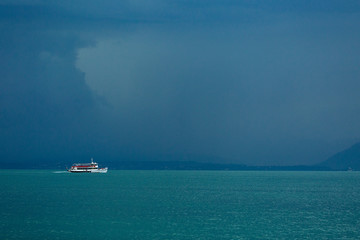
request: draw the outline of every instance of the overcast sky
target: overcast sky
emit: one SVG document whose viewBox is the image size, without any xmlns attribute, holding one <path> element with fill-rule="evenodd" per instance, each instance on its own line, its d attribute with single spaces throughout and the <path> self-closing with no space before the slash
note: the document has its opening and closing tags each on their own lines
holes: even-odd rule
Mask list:
<svg viewBox="0 0 360 240">
<path fill-rule="evenodd" d="M 0 1 L 0 160 L 20 162 L 26 159 L 35 159 L 40 161 L 81 160 L 93 157 L 99 161 L 108 159 L 120 161 L 182 159 L 192 156 L 202 159 L 259 165 L 284 165 L 317 163 L 360 140 L 360 2 L 353 0 L 334 0 L 322 1 L 295 0 L 291 1 L 277 0 L 200 0 L 146 1 L 142 0 L 120 1 L 116 0 L 28 1 Z"/>
</svg>

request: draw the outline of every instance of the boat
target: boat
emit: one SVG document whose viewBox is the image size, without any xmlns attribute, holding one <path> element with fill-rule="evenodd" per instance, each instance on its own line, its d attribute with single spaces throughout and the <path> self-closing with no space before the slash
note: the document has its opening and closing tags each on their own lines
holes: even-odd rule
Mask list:
<svg viewBox="0 0 360 240">
<path fill-rule="evenodd" d="M 103 168 L 99 168 L 97 163 L 93 161 L 93 158 L 91 158 L 91 163 L 77 163 L 73 164 L 71 168 L 67 170 L 69 171 L 67 172 L 76 173 L 107 173 L 108 169 L 107 167 Z"/>
</svg>

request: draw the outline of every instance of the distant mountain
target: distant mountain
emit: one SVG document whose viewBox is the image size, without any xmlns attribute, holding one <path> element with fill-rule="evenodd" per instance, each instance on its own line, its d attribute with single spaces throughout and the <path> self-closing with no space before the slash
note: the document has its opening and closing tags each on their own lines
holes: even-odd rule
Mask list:
<svg viewBox="0 0 360 240">
<path fill-rule="evenodd" d="M 194 161 L 100 161 L 100 167 L 109 167 L 110 170 L 209 170 L 232 171 L 320 171 L 329 170 L 331 169 L 321 166 L 307 166 L 303 165 L 291 166 L 250 166 L 241 164 L 221 163 L 204 162 Z M 8 162 L 2 163 L 0 169 L 52 169 L 65 170 L 67 164 L 56 162 L 31 161 L 31 165 L 28 160 L 27 162 L 16 163 Z M 67 166 L 71 166 L 72 163 L 68 163 Z"/>
<path fill-rule="evenodd" d="M 242 164 L 220 163 L 205 162 L 193 161 L 118 161 L 114 162 L 102 162 L 101 165 L 110 167 L 108 169 L 125 170 L 210 170 L 233 171 L 321 171 L 328 170 L 330 169 L 320 166 L 307 166 L 303 165 L 291 166 L 250 166 Z"/>
<path fill-rule="evenodd" d="M 354 145 L 348 149 L 345 150 L 336 154 L 329 158 L 325 161 L 319 164 L 319 166 L 321 166 L 329 168 L 333 170 L 346 170 L 350 169 L 355 170 L 360 170 L 360 142 Z"/>
<path fill-rule="evenodd" d="M 248 170 L 249 166 L 238 164 L 230 164 L 212 163 L 208 163 L 193 161 L 117 161 L 119 162 L 114 162 L 107 164 L 111 169 L 128 170 Z"/>
<path fill-rule="evenodd" d="M 233 171 L 317 171 L 340 170 L 346 170 L 350 167 L 355 170 L 360 170 L 360 143 L 347 150 L 336 155 L 320 164 L 314 165 L 302 165 L 280 166 L 270 166 L 248 165 L 236 163 L 232 163 L 226 159 L 216 157 L 187 155 L 172 155 L 156 156 L 145 161 L 141 159 L 128 160 L 122 161 L 118 159 L 107 159 L 99 160 L 100 167 L 109 167 L 110 170 L 210 170 Z M 21 161 L 6 161 L 2 162 L 0 169 L 55 169 L 64 170 L 72 165 L 76 161 L 51 161 L 44 159 L 29 159 Z M 86 162 L 90 160 L 79 160 L 76 162 Z"/>
</svg>

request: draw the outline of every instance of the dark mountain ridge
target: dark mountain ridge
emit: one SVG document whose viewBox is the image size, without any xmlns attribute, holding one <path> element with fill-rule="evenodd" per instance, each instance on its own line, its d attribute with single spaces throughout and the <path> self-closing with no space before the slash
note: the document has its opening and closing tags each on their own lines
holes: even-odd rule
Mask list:
<svg viewBox="0 0 360 240">
<path fill-rule="evenodd" d="M 326 167 L 332 170 L 360 170 L 360 142 L 355 144 L 349 148 L 334 155 L 329 158 L 323 162 L 317 165 L 319 166 Z"/>
<path fill-rule="evenodd" d="M 311 165 L 279 166 L 254 166 L 237 163 L 231 163 L 227 162 L 223 159 L 211 157 L 197 156 L 167 156 L 158 158 L 150 159 L 146 161 L 139 159 L 136 161 L 120 161 L 115 159 L 111 160 L 98 160 L 101 167 L 109 166 L 109 169 L 128 170 L 227 170 L 231 171 L 248 170 L 287 171 L 340 171 L 353 170 L 360 171 L 360 141 L 349 148 L 334 155 L 319 164 Z M 1 169 L 66 169 L 66 166 L 70 167 L 73 162 L 37 160 L 31 160 L 33 161 L 19 162 L 6 161 L 2 163 Z"/>
</svg>

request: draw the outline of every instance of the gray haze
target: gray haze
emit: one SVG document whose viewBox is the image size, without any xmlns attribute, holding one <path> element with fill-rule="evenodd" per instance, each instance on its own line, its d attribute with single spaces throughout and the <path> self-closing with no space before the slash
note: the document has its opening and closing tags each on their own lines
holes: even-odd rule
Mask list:
<svg viewBox="0 0 360 240">
<path fill-rule="evenodd" d="M 186 159 L 191 155 L 203 160 L 232 162 L 259 165 L 284 165 L 317 163 L 360 140 L 360 1 L 308 1 L 304 0 L 284 1 L 247 0 L 151 1 L 136 0 L 132 1 L 93 0 L 83 1 L 10 1 L 0 1 L 0 161 L 21 162 L 28 159 L 42 161 L 81 160 L 93 157 L 99 160 L 109 159 L 114 161 Z"/>
</svg>

